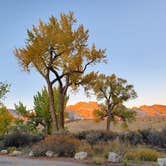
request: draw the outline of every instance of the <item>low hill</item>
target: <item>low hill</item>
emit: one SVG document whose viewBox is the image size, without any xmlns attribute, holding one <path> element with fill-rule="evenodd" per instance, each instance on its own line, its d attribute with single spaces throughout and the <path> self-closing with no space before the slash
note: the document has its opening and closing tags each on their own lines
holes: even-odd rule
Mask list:
<svg viewBox="0 0 166 166">
<path fill-rule="evenodd" d="M 70 105 L 66 107 L 66 111 L 71 111 L 73 112 L 79 116 L 80 116 L 84 119 L 94 119 L 93 111 L 96 109 L 98 109 L 98 103 L 96 102 L 92 102 L 93 101 L 89 102 L 79 102 L 74 105 Z M 137 113 L 137 117 L 155 116 L 166 116 L 166 106 L 162 105 L 160 105 L 154 104 L 156 105 L 149 106 L 145 105 L 138 107 L 133 107 L 132 109 L 136 111 Z"/>
<path fill-rule="evenodd" d="M 133 107 L 133 111 L 134 110 L 138 112 L 138 115 L 143 116 L 166 116 L 166 106 L 164 105 L 159 105 L 155 104 L 151 106 L 144 105 L 139 107 Z"/>
</svg>

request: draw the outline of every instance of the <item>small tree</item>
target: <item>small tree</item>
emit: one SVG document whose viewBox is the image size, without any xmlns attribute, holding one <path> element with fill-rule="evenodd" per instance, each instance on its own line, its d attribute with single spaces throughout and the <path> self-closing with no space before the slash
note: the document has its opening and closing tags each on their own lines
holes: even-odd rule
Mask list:
<svg viewBox="0 0 166 166">
<path fill-rule="evenodd" d="M 21 128 L 25 130 L 32 129 L 33 129 L 33 131 L 37 130 L 37 126 L 39 125 L 43 126 L 46 136 L 47 134 L 51 134 L 52 126 L 52 121 L 50 112 L 48 111 L 49 109 L 49 95 L 47 90 L 46 87 L 44 87 L 41 92 L 37 92 L 37 93 L 34 97 L 34 110 L 29 112 L 22 102 L 20 102 L 17 104 L 15 104 L 15 108 L 17 113 L 18 114 L 24 118 L 28 119 L 27 120 L 26 123 L 26 127 L 25 129 L 24 120 L 20 119 L 15 121 L 15 127 Z M 54 87 L 53 89 L 54 101 L 56 101 L 54 106 L 58 111 L 59 103 L 59 99 L 60 101 L 59 94 L 59 89 Z M 66 106 L 69 96 L 65 97 L 65 106 Z M 59 114 L 58 112 L 57 115 Z"/>
<path fill-rule="evenodd" d="M 21 116 L 26 118 L 27 117 L 28 117 L 30 112 L 27 110 L 26 105 L 25 107 L 23 103 L 19 101 L 19 103 L 17 104 L 15 104 L 15 109 L 17 114 Z"/>
<path fill-rule="evenodd" d="M 1 108 L 0 106 L 0 134 L 6 134 L 4 133 L 8 132 L 9 127 L 12 125 L 14 118 L 9 112 L 6 107 L 2 106 Z"/>
<path fill-rule="evenodd" d="M 45 132 L 46 134 L 50 134 L 51 133 L 52 123 L 50 112 L 48 111 L 49 109 L 49 95 L 47 90 L 45 86 L 42 90 L 42 92 L 37 92 L 37 93 L 34 97 L 34 114 L 32 114 L 30 119 L 31 119 L 36 122 L 36 125 L 40 124 L 45 128 Z M 54 98 L 55 103 L 54 107 L 55 107 L 58 112 L 59 109 L 59 100 L 60 100 L 59 96 L 59 92 L 58 88 L 53 88 Z M 64 105 L 66 106 L 67 102 L 69 98 L 68 95 L 66 98 L 65 96 L 65 101 Z M 57 115 L 59 115 L 59 111 L 58 113 L 57 111 Z"/>
<path fill-rule="evenodd" d="M 94 112 L 96 116 L 97 117 L 101 119 L 107 118 L 107 126 L 106 128 L 109 132 L 110 128 L 110 125 L 111 121 L 115 121 L 117 117 L 121 118 L 121 120 L 125 121 L 133 119 L 135 116 L 135 112 L 126 108 L 123 104 L 125 102 L 137 96 L 135 90 L 134 92 L 133 85 L 131 85 L 127 84 L 127 81 L 121 78 L 119 78 L 114 74 L 110 75 L 112 76 L 107 76 L 103 74 L 95 74 L 94 73 L 93 78 L 89 84 L 85 86 L 85 89 L 87 93 L 92 90 L 96 96 L 98 100 L 103 102 L 100 106 L 99 104 L 99 109 Z"/>
<path fill-rule="evenodd" d="M 45 134 L 50 134 L 51 132 L 51 122 L 52 124 L 51 115 L 49 111 L 48 112 L 49 108 L 49 98 L 48 93 L 46 88 L 44 87 L 42 90 L 42 92 L 37 92 L 37 93 L 34 97 L 34 112 L 31 116 L 31 120 L 35 122 L 37 127 L 39 123 L 41 125 L 43 126 L 45 130 Z"/>
<path fill-rule="evenodd" d="M 64 100 L 67 93 L 69 87 L 75 90 L 81 83 L 88 66 L 93 65 L 102 61 L 105 60 L 105 50 L 100 49 L 96 49 L 95 45 L 89 48 L 87 42 L 89 36 L 88 31 L 84 29 L 83 25 L 75 26 L 76 20 L 72 12 L 71 11 L 68 15 L 64 14 L 60 14 L 60 18 L 59 22 L 53 15 L 49 20 L 47 24 L 40 20 L 38 27 L 33 25 L 32 30 L 28 30 L 28 35 L 26 44 L 25 48 L 15 49 L 15 56 L 17 57 L 18 61 L 25 70 L 29 71 L 31 67 L 35 67 L 38 72 L 43 76 L 47 83 L 49 95 L 49 102 L 50 110 L 53 126 L 53 133 L 60 128 L 64 129 Z M 59 117 L 57 115 L 54 105 L 55 103 L 53 93 L 53 85 L 58 82 L 60 98 Z M 58 126 L 58 117 L 60 122 L 60 126 Z"/>
<path fill-rule="evenodd" d="M 2 104 L 2 101 L 1 101 L 5 96 L 8 91 L 9 93 L 9 89 L 10 85 L 5 83 L 0 82 L 0 104 Z"/>
<path fill-rule="evenodd" d="M 15 120 L 13 125 L 11 126 L 10 131 L 11 132 L 20 132 L 24 133 L 23 132 L 27 133 L 36 134 L 37 132 L 37 128 L 35 127 L 37 127 L 36 123 L 33 123 L 35 122 L 31 120 L 31 113 L 22 102 L 17 103 L 19 104 L 15 104 L 15 108 L 16 112 L 20 117 L 16 119 Z"/>
</svg>

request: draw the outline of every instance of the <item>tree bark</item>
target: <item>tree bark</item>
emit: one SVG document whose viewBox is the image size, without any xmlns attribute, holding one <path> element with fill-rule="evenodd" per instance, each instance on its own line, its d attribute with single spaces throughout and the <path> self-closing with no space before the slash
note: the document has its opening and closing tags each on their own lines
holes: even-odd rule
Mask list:
<svg viewBox="0 0 166 166">
<path fill-rule="evenodd" d="M 48 86 L 49 98 L 49 110 L 51 114 L 52 122 L 52 134 L 55 134 L 58 130 L 59 129 L 58 126 L 58 121 L 56 112 L 55 107 L 54 98 L 53 89 L 51 84 L 48 80 L 47 82 Z"/>
<path fill-rule="evenodd" d="M 51 133 L 51 123 L 50 122 L 46 122 L 45 125 L 45 135 L 50 135 Z"/>
<path fill-rule="evenodd" d="M 63 91 L 63 88 L 60 87 L 59 90 L 60 99 L 60 103 L 58 104 L 60 104 L 59 109 L 59 113 L 60 127 L 61 130 L 64 130 L 64 109 L 65 95 Z"/>
<path fill-rule="evenodd" d="M 111 118 L 109 115 L 107 118 L 107 125 L 106 130 L 109 131 L 110 131 Z"/>
</svg>

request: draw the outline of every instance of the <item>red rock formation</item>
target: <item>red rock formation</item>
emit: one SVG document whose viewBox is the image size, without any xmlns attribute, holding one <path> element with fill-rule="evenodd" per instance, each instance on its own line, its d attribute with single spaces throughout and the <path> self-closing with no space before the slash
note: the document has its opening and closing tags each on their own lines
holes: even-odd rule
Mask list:
<svg viewBox="0 0 166 166">
<path fill-rule="evenodd" d="M 96 102 L 79 102 L 74 105 L 70 105 L 66 107 L 66 111 L 73 111 L 78 115 L 84 118 L 85 119 L 94 119 L 94 115 L 93 113 L 95 109 L 98 109 L 98 103 Z M 149 106 L 145 105 L 138 107 L 133 107 L 132 109 L 136 111 L 137 111 L 137 112 L 138 117 L 151 116 L 166 116 L 166 106 L 162 105 L 160 105 L 154 104 L 156 105 Z"/>
<path fill-rule="evenodd" d="M 143 111 L 141 112 L 146 113 L 147 116 L 166 116 L 166 106 L 162 105 L 160 105 L 154 104 L 156 105 L 149 106 L 145 105 L 138 107 L 133 107 L 134 110 L 139 111 Z"/>
<path fill-rule="evenodd" d="M 79 102 L 74 105 L 70 105 L 66 107 L 66 111 L 74 111 L 79 115 L 85 119 L 94 119 L 93 111 L 98 108 L 98 103 L 96 102 Z"/>
</svg>

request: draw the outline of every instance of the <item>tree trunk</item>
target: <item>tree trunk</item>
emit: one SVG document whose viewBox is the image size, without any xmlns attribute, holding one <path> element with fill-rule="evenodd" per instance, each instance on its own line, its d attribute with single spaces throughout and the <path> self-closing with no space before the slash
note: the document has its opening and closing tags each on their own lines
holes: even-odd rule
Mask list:
<svg viewBox="0 0 166 166">
<path fill-rule="evenodd" d="M 52 122 L 52 133 L 55 134 L 58 130 L 58 121 L 56 112 L 55 107 L 54 100 L 54 96 L 52 86 L 50 82 L 48 81 L 47 80 L 48 85 L 49 99 L 49 110 L 51 114 Z"/>
<path fill-rule="evenodd" d="M 61 130 L 64 130 L 64 108 L 65 96 L 63 92 L 63 89 L 61 88 L 59 88 L 59 93 L 60 101 L 59 105 L 60 103 L 59 108 L 59 113 L 60 127 Z"/>
<path fill-rule="evenodd" d="M 107 119 L 107 125 L 106 130 L 109 131 L 110 131 L 111 118 L 111 117 L 108 116 Z"/>
<path fill-rule="evenodd" d="M 45 125 L 45 135 L 50 135 L 51 133 L 51 126 L 50 122 L 46 122 Z"/>
<path fill-rule="evenodd" d="M 49 134 L 48 123 L 46 123 L 45 126 L 45 135 L 48 135 Z"/>
</svg>

